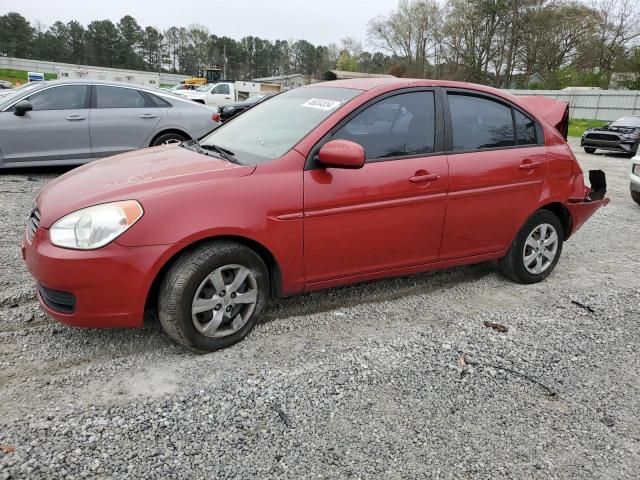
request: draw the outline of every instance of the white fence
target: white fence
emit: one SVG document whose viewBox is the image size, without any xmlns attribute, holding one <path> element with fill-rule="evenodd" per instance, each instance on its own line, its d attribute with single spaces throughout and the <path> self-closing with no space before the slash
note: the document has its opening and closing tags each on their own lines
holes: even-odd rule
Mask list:
<svg viewBox="0 0 640 480">
<path fill-rule="evenodd" d="M 77 69 L 111 71 L 115 74 L 119 74 L 124 77 L 128 75 L 132 76 L 139 75 L 154 75 L 154 72 L 145 72 L 141 71 L 79 65 L 64 63 L 25 59 L 0 56 L 0 68 L 39 72 L 57 74 L 61 70 L 79 70 Z M 159 73 L 160 84 L 175 84 L 189 77 L 188 76 L 165 73 Z M 159 75 L 156 71 L 155 75 Z"/>
<path fill-rule="evenodd" d="M 513 94 L 519 96 L 544 96 L 568 102 L 570 107 L 570 118 L 593 119 L 612 121 L 627 115 L 640 115 L 640 91 L 614 90 L 507 90 Z"/>
</svg>

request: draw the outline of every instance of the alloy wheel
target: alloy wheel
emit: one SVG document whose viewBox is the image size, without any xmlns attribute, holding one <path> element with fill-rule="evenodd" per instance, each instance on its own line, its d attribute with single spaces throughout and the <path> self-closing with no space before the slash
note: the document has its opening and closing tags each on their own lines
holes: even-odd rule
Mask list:
<svg viewBox="0 0 640 480">
<path fill-rule="evenodd" d="M 232 264 L 218 268 L 203 280 L 197 290 L 192 301 L 191 311 L 193 324 L 198 331 L 207 337 L 225 337 L 234 333 L 241 329 L 251 317 L 256 308 L 258 297 L 258 287 L 256 279 L 250 269 L 239 265 Z"/>
<path fill-rule="evenodd" d="M 523 251 L 523 261 L 525 269 L 531 274 L 538 275 L 546 271 L 553 263 L 557 254 L 559 242 L 558 234 L 555 228 L 547 222 L 534 228 L 527 238 Z"/>
</svg>

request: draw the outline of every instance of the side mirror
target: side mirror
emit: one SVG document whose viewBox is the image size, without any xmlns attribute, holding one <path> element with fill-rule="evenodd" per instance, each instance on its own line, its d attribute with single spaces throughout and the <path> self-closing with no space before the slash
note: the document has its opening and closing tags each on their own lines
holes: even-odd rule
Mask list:
<svg viewBox="0 0 640 480">
<path fill-rule="evenodd" d="M 14 105 L 14 114 L 18 116 L 24 116 L 27 111 L 32 111 L 33 107 L 31 103 L 30 102 L 26 100 L 21 100 L 23 101 L 20 101 Z"/>
<path fill-rule="evenodd" d="M 323 145 L 319 152 L 319 163 L 325 167 L 351 169 L 358 169 L 364 166 L 366 158 L 364 148 L 360 145 L 354 142 L 346 140 L 333 140 Z"/>
</svg>

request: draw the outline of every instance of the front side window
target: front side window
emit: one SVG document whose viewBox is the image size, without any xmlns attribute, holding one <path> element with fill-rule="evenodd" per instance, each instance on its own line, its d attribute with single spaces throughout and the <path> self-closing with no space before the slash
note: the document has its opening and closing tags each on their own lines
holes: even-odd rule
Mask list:
<svg viewBox="0 0 640 480">
<path fill-rule="evenodd" d="M 130 88 L 113 87 L 109 86 L 97 85 L 95 88 L 97 101 L 96 106 L 101 109 L 110 108 L 144 108 L 146 105 L 146 101 L 143 95 L 138 90 Z"/>
<path fill-rule="evenodd" d="M 335 133 L 331 139 L 341 139 L 353 141 L 363 146 L 368 160 L 433 153 L 435 137 L 435 118 L 434 93 L 425 91 L 399 94 L 380 101 L 368 107 L 353 118 Z"/>
<path fill-rule="evenodd" d="M 233 152 L 240 161 L 247 164 L 259 164 L 278 158 L 291 149 L 324 120 L 346 103 L 362 93 L 362 90 L 334 87 L 304 87 L 287 91 L 272 98 L 268 101 L 262 102 L 226 123 L 201 140 L 202 145 L 215 145 Z"/>
<path fill-rule="evenodd" d="M 212 93 L 215 94 L 220 94 L 229 95 L 230 93 L 229 85 L 227 84 L 220 84 L 215 87 L 215 88 Z"/>
<path fill-rule="evenodd" d="M 33 94 L 25 99 L 33 105 L 33 111 L 58 110 L 64 110 L 81 109 L 85 108 L 86 95 L 88 89 L 86 85 L 64 85 L 40 91 Z"/>
<path fill-rule="evenodd" d="M 448 93 L 448 99 L 452 123 L 453 151 L 466 151 L 482 149 L 506 147 L 515 145 L 512 112 L 511 108 L 501 103 L 484 98 L 462 94 L 454 94 Z"/>
</svg>

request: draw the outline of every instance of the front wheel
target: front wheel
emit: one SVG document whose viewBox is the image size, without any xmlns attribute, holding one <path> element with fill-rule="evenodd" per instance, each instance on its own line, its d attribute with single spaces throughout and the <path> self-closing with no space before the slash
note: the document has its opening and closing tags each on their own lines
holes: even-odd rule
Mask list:
<svg viewBox="0 0 640 480">
<path fill-rule="evenodd" d="M 631 190 L 630 192 L 633 200 L 634 201 L 639 205 L 640 205 L 640 192 L 635 191 Z"/>
<path fill-rule="evenodd" d="M 550 211 L 542 209 L 536 212 L 525 224 L 518 233 L 506 256 L 499 261 L 500 268 L 504 275 L 516 282 L 526 284 L 536 283 L 545 279 L 554 269 L 559 259 L 563 244 L 563 228 L 557 216 Z"/>
<path fill-rule="evenodd" d="M 589 154 L 591 154 L 595 153 L 596 149 L 597 148 L 589 147 L 584 147 L 584 151 Z"/>
<path fill-rule="evenodd" d="M 267 269 L 260 256 L 247 247 L 227 241 L 217 241 L 204 244 L 182 254 L 170 268 L 160 287 L 158 307 L 159 319 L 166 333 L 177 343 L 195 352 L 202 353 L 218 350 L 232 345 L 244 338 L 256 324 L 258 316 L 267 302 L 269 294 L 269 279 Z"/>
</svg>

